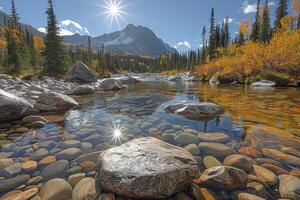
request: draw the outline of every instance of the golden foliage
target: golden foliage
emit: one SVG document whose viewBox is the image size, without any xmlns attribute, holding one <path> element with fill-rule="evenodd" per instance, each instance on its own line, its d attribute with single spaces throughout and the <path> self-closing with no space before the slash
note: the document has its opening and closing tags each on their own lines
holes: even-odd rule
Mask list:
<svg viewBox="0 0 300 200">
<path fill-rule="evenodd" d="M 299 15 L 300 11 L 300 0 L 292 0 L 292 7 Z"/>
<path fill-rule="evenodd" d="M 45 45 L 43 40 L 44 39 L 38 36 L 34 36 L 33 40 L 34 38 L 34 47 L 38 49 L 41 49 L 45 47 Z"/>
<path fill-rule="evenodd" d="M 261 71 L 266 70 L 287 74 L 291 77 L 298 79 L 300 78 L 300 30 L 294 31 L 285 30 L 287 26 L 274 34 L 269 44 L 266 44 L 250 41 L 240 47 L 233 45 L 229 47 L 226 54 L 220 54 L 221 57 L 210 63 L 196 67 L 196 71 L 206 76 L 211 77 L 215 74 L 234 76 L 237 75 L 241 75 L 245 78 L 259 74 Z M 291 18 L 288 17 L 283 20 L 283 24 L 290 22 Z"/>
</svg>

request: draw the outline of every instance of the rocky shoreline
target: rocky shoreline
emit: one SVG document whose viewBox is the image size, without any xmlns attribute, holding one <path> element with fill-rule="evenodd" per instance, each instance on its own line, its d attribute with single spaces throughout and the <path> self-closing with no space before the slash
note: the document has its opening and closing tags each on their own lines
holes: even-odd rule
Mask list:
<svg viewBox="0 0 300 200">
<path fill-rule="evenodd" d="M 11 129 L 8 133 L 0 134 L 0 138 L 10 137 L 14 142 L 1 143 L 0 160 L 0 188 L 1 200 L 47 200 L 93 200 L 164 199 L 184 200 L 197 199 L 201 200 L 236 199 L 240 200 L 287 199 L 295 200 L 300 199 L 300 139 L 281 130 L 264 126 L 255 126 L 247 129 L 245 140 L 240 143 L 224 132 L 213 132 L 205 133 L 159 119 L 143 120 L 133 120 L 129 124 L 130 134 L 120 135 L 118 144 L 111 142 L 111 133 L 104 131 L 106 123 L 101 124 L 96 128 L 88 128 L 80 129 L 70 126 L 67 132 L 62 126 L 52 126 L 53 122 L 61 123 L 64 119 L 41 117 L 45 113 L 62 113 L 79 105 L 71 96 L 89 94 L 99 91 L 124 90 L 124 85 L 142 81 L 160 80 L 165 81 L 178 81 L 178 77 L 163 76 L 152 74 L 146 74 L 137 76 L 115 76 L 110 79 L 99 80 L 90 82 L 86 79 L 84 84 L 45 77 L 41 80 L 26 81 L 0 75 L 0 103 L 7 103 L 2 108 L 0 116 L 0 129 Z M 175 104 L 164 108 L 167 112 L 189 118 L 194 119 L 196 115 L 209 119 L 221 115 L 224 111 L 218 105 L 209 103 L 200 103 L 196 104 Z M 184 81 L 196 81 L 196 77 L 191 74 L 183 75 Z M 85 73 L 80 77 L 95 80 L 93 76 L 84 69 Z M 8 122 L 19 118 L 14 124 L 15 128 Z M 143 133 L 136 129 L 132 127 L 140 127 Z"/>
</svg>

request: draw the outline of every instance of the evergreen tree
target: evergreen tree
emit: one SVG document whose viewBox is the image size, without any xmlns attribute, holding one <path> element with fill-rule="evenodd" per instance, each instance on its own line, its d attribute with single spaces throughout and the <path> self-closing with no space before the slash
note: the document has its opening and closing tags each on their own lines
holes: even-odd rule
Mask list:
<svg viewBox="0 0 300 200">
<path fill-rule="evenodd" d="M 206 62 L 206 28 L 207 27 L 203 26 L 202 33 L 201 32 L 202 40 L 202 45 L 201 60 L 201 64 L 207 63 Z"/>
<path fill-rule="evenodd" d="M 259 40 L 265 43 L 269 41 L 270 39 L 271 31 L 270 26 L 270 22 L 269 5 L 268 0 L 266 0 L 265 4 L 263 8 L 261 23 L 261 28 L 259 38 Z"/>
<path fill-rule="evenodd" d="M 257 8 L 256 12 L 255 21 L 252 26 L 252 30 L 251 39 L 255 41 L 257 41 L 259 39 L 260 27 L 260 0 L 257 0 Z"/>
<path fill-rule="evenodd" d="M 216 48 L 220 47 L 221 45 L 221 30 L 219 25 L 216 25 L 215 36 L 215 40 Z"/>
<path fill-rule="evenodd" d="M 276 30 L 280 28 L 281 28 L 281 19 L 286 16 L 288 15 L 288 5 L 287 0 L 279 0 L 279 4 L 276 10 L 276 18 L 274 24 L 275 31 Z"/>
<path fill-rule="evenodd" d="M 224 48 L 228 48 L 230 39 L 229 26 L 229 17 L 227 16 L 224 23 Z"/>
<path fill-rule="evenodd" d="M 16 30 L 20 29 L 19 28 L 19 22 L 18 24 L 19 19 L 16 9 L 14 0 L 11 1 L 12 17 L 11 15 L 12 19 L 12 28 Z"/>
<path fill-rule="evenodd" d="M 297 25 L 297 29 L 300 29 L 300 13 L 298 14 Z"/>
<path fill-rule="evenodd" d="M 47 29 L 47 34 L 45 38 L 45 44 L 44 57 L 45 55 L 44 72 L 48 75 L 54 75 L 52 76 L 60 75 L 63 71 L 64 73 L 64 53 L 62 45 L 62 40 L 60 36 L 59 35 L 59 29 L 54 11 L 52 0 L 48 0 L 48 7 L 46 13 L 48 16 L 47 26 L 46 31 Z"/>
<path fill-rule="evenodd" d="M 210 28 L 209 45 L 209 53 L 210 59 L 212 59 L 216 57 L 216 30 L 215 19 L 214 8 L 211 9 L 210 24 Z"/>
<path fill-rule="evenodd" d="M 88 36 L 88 65 L 90 68 L 91 64 L 92 57 L 92 53 L 91 50 L 92 52 L 91 47 L 91 38 L 92 37 Z"/>
</svg>

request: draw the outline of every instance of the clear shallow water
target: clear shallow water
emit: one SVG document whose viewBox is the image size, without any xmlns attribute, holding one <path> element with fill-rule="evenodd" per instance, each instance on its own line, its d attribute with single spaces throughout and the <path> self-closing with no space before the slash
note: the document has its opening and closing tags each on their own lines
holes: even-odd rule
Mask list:
<svg viewBox="0 0 300 200">
<path fill-rule="evenodd" d="M 0 158 L 12 158 L 15 164 L 22 163 L 28 160 L 35 160 L 39 163 L 35 169 L 27 171 L 23 169 L 13 170 L 8 174 L 0 171 L 0 179 L 8 179 L 20 174 L 27 174 L 31 177 L 42 176 L 45 165 L 39 164 L 42 159 L 50 155 L 54 155 L 56 160 L 65 159 L 69 161 L 69 165 L 65 171 L 81 166 L 79 162 L 73 162 L 78 156 L 95 151 L 105 149 L 140 136 L 153 136 L 159 138 L 164 133 L 171 133 L 178 134 L 191 129 L 202 132 L 223 132 L 230 136 L 230 142 L 225 143 L 236 151 L 244 144 L 246 128 L 251 125 L 264 125 L 286 130 L 295 135 L 300 136 L 300 90 L 292 88 L 270 88 L 266 89 L 260 88 L 246 88 L 239 86 L 212 86 L 200 83 L 192 83 L 180 84 L 165 82 L 143 82 L 130 85 L 128 89 L 116 92 L 108 92 L 78 97 L 74 97 L 82 106 L 66 113 L 64 121 L 57 123 L 49 123 L 44 128 L 26 133 L 16 137 L 8 145 L 4 145 L 0 152 Z M 185 101 L 209 101 L 219 104 L 226 112 L 219 117 L 208 121 L 195 121 L 163 112 L 164 106 L 174 102 L 183 102 Z M 60 154 L 63 150 L 71 147 L 80 149 L 80 152 Z M 121 138 L 113 137 L 117 130 L 123 133 Z M 78 141 L 71 144 L 65 144 L 65 141 Z M 41 155 L 37 155 L 41 149 L 46 151 Z M 67 177 L 69 172 L 57 175 Z M 273 147 L 279 150 L 280 147 Z M 43 182 L 49 178 L 44 178 Z"/>
</svg>

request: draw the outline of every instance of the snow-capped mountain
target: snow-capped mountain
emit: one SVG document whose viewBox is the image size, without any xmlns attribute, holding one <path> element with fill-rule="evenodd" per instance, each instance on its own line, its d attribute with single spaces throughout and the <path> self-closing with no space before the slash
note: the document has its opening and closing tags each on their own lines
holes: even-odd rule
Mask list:
<svg viewBox="0 0 300 200">
<path fill-rule="evenodd" d="M 157 37 L 153 31 L 146 27 L 140 26 L 136 26 L 130 23 L 125 29 L 113 33 L 105 34 L 101 36 L 96 37 L 92 37 L 91 41 L 93 49 L 99 49 L 104 44 L 108 52 L 121 53 L 125 53 L 137 55 L 154 56 L 160 56 L 158 55 L 174 52 L 177 50 L 171 47 L 167 44 Z M 87 45 L 88 36 L 84 36 L 77 34 L 70 36 L 65 36 L 64 41 L 69 43 L 81 45 Z"/>
<path fill-rule="evenodd" d="M 59 23 L 60 31 L 60 35 L 63 36 L 67 36 L 76 34 L 83 35 L 90 35 L 89 31 L 84 27 L 82 26 L 78 23 L 74 21 L 70 20 L 64 20 Z M 46 33 L 46 29 L 43 27 L 41 27 L 37 29 L 41 32 Z"/>
</svg>

